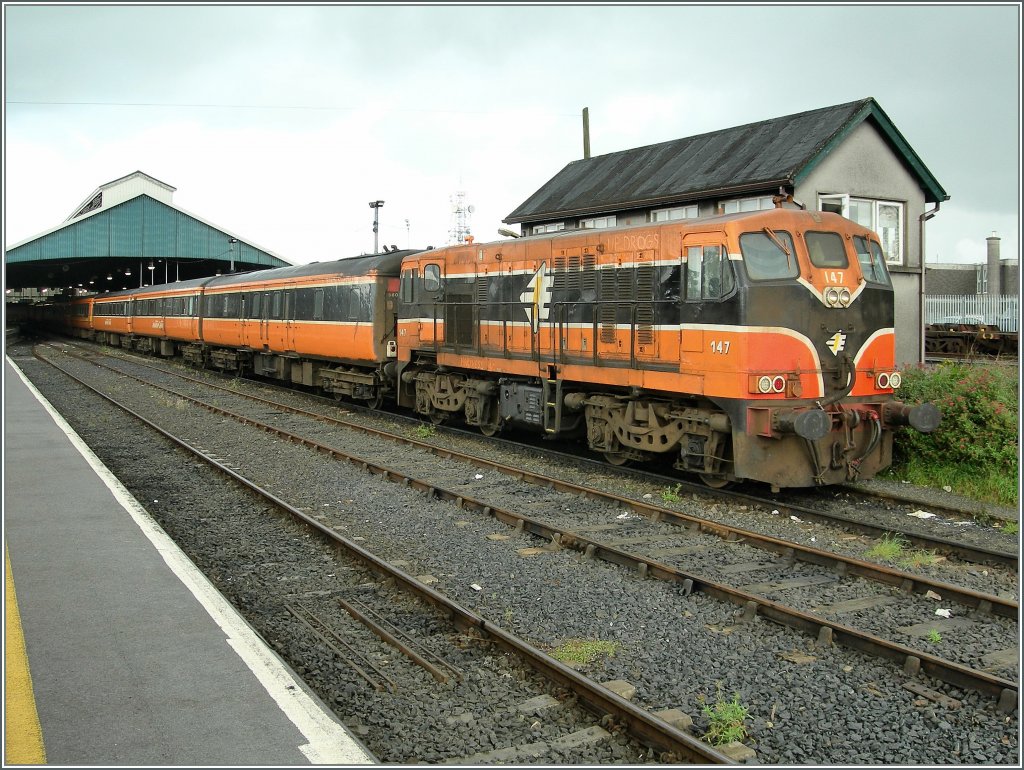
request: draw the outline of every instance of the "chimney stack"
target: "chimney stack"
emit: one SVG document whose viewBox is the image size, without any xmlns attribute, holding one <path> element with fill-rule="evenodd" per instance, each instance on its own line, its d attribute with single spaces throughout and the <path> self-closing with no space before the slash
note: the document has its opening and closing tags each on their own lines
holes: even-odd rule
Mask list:
<svg viewBox="0 0 1024 770">
<path fill-rule="evenodd" d="M 987 288 L 987 294 L 994 296 L 1002 295 L 1001 282 L 1000 239 L 993 230 L 991 237 L 987 237 L 987 271 L 988 275 Z"/>
</svg>

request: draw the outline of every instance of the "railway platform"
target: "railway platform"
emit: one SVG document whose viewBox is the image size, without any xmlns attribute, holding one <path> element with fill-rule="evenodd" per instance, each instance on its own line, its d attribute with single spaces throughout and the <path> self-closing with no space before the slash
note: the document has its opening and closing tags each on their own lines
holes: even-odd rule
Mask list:
<svg viewBox="0 0 1024 770">
<path fill-rule="evenodd" d="M 245 622 L 25 379 L 9 357 L 4 362 L 4 491 L 6 676 L 4 764 L 241 766 L 375 763 L 374 758 Z"/>
</svg>

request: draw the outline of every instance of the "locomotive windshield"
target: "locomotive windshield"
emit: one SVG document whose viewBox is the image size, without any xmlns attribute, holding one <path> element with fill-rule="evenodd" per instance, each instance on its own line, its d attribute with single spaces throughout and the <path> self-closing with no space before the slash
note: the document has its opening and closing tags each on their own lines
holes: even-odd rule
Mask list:
<svg viewBox="0 0 1024 770">
<path fill-rule="evenodd" d="M 864 278 L 870 283 L 874 283 L 886 286 L 891 285 L 881 247 L 875 242 L 859 236 L 854 236 L 853 240 Z"/>
<path fill-rule="evenodd" d="M 806 232 L 805 241 L 811 262 L 814 266 L 822 268 L 847 268 L 849 263 L 841 236 L 835 233 L 815 232 Z"/>
<path fill-rule="evenodd" d="M 747 272 L 751 280 L 774 280 L 798 277 L 799 270 L 791 235 L 784 231 L 774 231 L 767 228 L 759 232 L 746 233 L 740 236 L 740 246 Z"/>
</svg>

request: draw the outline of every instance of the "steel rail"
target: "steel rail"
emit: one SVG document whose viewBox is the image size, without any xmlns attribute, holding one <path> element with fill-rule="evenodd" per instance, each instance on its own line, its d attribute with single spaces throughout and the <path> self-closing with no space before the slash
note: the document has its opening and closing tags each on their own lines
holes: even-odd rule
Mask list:
<svg viewBox="0 0 1024 770">
<path fill-rule="evenodd" d="M 567 687 L 576 694 L 579 703 L 592 713 L 599 716 L 610 715 L 625 726 L 630 735 L 642 743 L 664 754 L 666 761 L 685 761 L 696 764 L 736 764 L 729 757 L 584 676 L 492 622 L 476 614 L 382 559 L 223 464 L 206 455 L 118 401 L 100 391 L 53 362 L 41 359 L 102 398 L 114 405 L 173 443 L 314 530 L 334 545 L 409 592 L 437 608 L 457 626 L 477 634 L 484 641 L 492 642 L 523 659 L 551 681 Z"/>
</svg>

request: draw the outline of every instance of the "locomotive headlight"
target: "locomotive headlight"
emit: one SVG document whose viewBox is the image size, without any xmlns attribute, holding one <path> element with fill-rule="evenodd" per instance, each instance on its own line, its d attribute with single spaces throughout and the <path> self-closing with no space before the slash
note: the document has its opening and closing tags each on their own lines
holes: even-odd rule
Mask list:
<svg viewBox="0 0 1024 770">
<path fill-rule="evenodd" d="M 757 385 L 757 389 L 759 393 L 766 394 L 772 392 L 772 378 L 766 375 L 759 377 Z"/>
<path fill-rule="evenodd" d="M 824 293 L 824 297 L 827 305 L 834 308 L 840 301 L 840 291 L 834 287 L 827 287 Z"/>
<path fill-rule="evenodd" d="M 849 307 L 852 300 L 852 296 L 850 291 L 846 288 L 842 288 L 839 293 L 839 301 L 843 307 Z"/>
<path fill-rule="evenodd" d="M 893 390 L 899 389 L 902 383 L 902 376 L 897 372 L 891 374 L 889 378 L 889 385 Z"/>
</svg>

